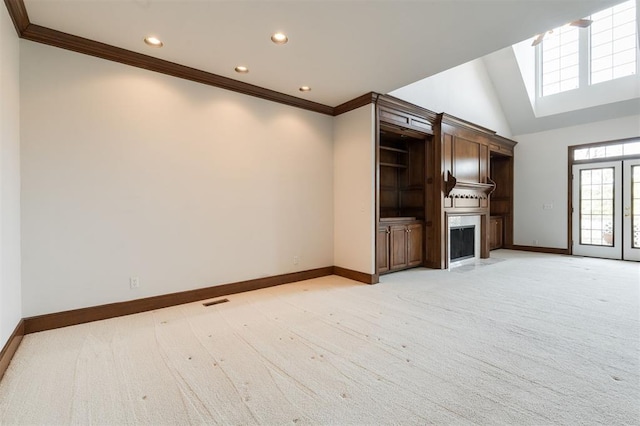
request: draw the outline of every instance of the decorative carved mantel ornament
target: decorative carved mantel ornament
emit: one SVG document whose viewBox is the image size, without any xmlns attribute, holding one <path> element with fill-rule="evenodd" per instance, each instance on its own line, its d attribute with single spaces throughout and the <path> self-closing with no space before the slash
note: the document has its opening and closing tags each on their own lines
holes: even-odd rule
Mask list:
<svg viewBox="0 0 640 426">
<path fill-rule="evenodd" d="M 491 193 L 495 190 L 496 186 L 495 182 L 488 177 L 486 179 L 488 183 L 467 182 L 458 180 L 452 175 L 450 171 L 447 171 L 447 175 L 444 183 L 445 193 L 445 197 L 450 198 L 482 199 L 488 199 Z"/>
</svg>

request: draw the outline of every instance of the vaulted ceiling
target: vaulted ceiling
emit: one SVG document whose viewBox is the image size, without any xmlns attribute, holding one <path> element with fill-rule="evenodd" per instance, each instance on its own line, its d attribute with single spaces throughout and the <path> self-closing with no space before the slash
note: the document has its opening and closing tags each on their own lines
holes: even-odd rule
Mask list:
<svg viewBox="0 0 640 426">
<path fill-rule="evenodd" d="M 358 1 L 354 0 L 294 1 L 99 0 L 24 0 L 29 21 L 33 24 L 147 55 L 284 94 L 334 107 L 370 91 L 385 93 L 500 49 L 554 27 L 614 4 L 616 0 L 498 0 Z M 150 34 L 163 39 L 164 48 L 149 48 L 142 40 Z M 269 38 L 276 31 L 286 32 L 290 40 L 286 45 L 275 45 Z M 238 65 L 249 66 L 250 73 L 240 75 L 233 70 Z M 298 90 L 301 85 L 311 86 L 311 92 L 302 93 Z M 10 3 L 21 0 L 4 0 Z"/>
</svg>

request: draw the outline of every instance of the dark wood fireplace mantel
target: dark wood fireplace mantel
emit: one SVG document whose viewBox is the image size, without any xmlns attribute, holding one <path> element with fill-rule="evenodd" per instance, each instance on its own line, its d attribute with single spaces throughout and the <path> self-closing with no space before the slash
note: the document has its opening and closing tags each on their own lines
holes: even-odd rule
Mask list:
<svg viewBox="0 0 640 426">
<path fill-rule="evenodd" d="M 467 182 L 458 180 L 452 175 L 450 171 L 447 171 L 447 176 L 444 182 L 444 187 L 445 197 L 454 198 L 484 199 L 488 199 L 491 194 L 496 188 L 496 184 L 487 175 L 486 179 L 488 183 Z"/>
</svg>

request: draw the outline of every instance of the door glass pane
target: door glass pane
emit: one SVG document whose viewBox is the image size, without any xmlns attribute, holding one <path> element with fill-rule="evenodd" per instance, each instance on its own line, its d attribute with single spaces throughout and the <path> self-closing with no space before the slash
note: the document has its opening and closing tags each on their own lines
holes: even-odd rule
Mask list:
<svg viewBox="0 0 640 426">
<path fill-rule="evenodd" d="M 632 228 L 632 248 L 640 248 L 640 166 L 632 166 L 632 180 L 631 184 L 632 194 L 631 212 Z"/>
<path fill-rule="evenodd" d="M 614 168 L 600 168 L 580 171 L 580 244 L 586 245 L 613 246 L 614 224 Z M 640 169 L 634 172 L 634 179 L 637 175 L 640 183 Z M 637 234 L 638 243 L 640 246 L 640 228 Z M 638 225 L 640 225 L 640 210 L 638 210 Z"/>
</svg>

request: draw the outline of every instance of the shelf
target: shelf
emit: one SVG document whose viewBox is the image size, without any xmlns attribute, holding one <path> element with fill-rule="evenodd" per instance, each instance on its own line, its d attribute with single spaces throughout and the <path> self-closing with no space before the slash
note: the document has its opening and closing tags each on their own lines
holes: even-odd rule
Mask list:
<svg viewBox="0 0 640 426">
<path fill-rule="evenodd" d="M 406 165 L 390 163 L 382 163 L 381 161 L 380 166 L 392 167 L 399 168 L 405 168 L 406 170 L 407 166 Z"/>
<path fill-rule="evenodd" d="M 380 217 L 380 222 L 389 222 L 408 221 L 416 221 L 416 217 Z"/>
<path fill-rule="evenodd" d="M 384 146 L 380 145 L 380 149 L 388 151 L 396 152 L 401 153 L 407 154 L 409 152 L 406 150 L 392 147 Z"/>
</svg>

